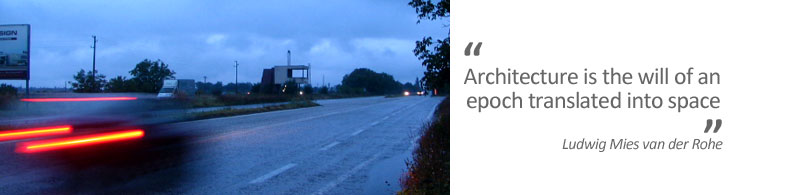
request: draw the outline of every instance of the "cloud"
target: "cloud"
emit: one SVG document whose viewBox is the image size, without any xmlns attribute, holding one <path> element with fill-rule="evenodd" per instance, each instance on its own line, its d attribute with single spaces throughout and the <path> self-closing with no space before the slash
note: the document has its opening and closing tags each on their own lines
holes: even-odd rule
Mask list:
<svg viewBox="0 0 800 195">
<path fill-rule="evenodd" d="M 220 44 L 226 40 L 227 36 L 223 34 L 213 34 L 209 36 L 206 39 L 206 43 L 210 45 L 216 45 Z"/>
<path fill-rule="evenodd" d="M 406 54 L 414 49 L 415 45 L 415 40 L 404 40 L 392 38 L 359 38 L 353 40 L 352 43 L 357 49 L 362 49 L 376 53 L 380 53 L 392 55 L 401 55 Z"/>
<path fill-rule="evenodd" d="M 0 1 L 0 23 L 31 23 L 32 86 L 60 86 L 80 69 L 91 69 L 91 35 L 98 36 L 97 65 L 100 72 L 108 76 L 129 76 L 128 72 L 137 63 L 144 59 L 160 59 L 169 64 L 179 78 L 202 80 L 204 75 L 211 81 L 234 82 L 233 61 L 239 61 L 239 82 L 259 82 L 263 68 L 286 64 L 286 51 L 291 50 L 293 64 L 312 64 L 311 83 L 321 85 L 323 74 L 326 81 L 335 84 L 341 82 L 341 77 L 356 68 L 363 67 L 391 74 L 401 81 L 412 81 L 423 74 L 424 69 L 413 54 L 414 41 L 425 36 L 443 37 L 447 35 L 448 29 L 435 22 L 416 23 L 416 13 L 405 2 L 364 0 L 324 2 L 306 0 L 290 1 L 247 1 L 224 3 L 216 1 L 113 1 L 103 2 L 103 9 L 97 9 L 97 2 L 80 1 Z"/>
</svg>

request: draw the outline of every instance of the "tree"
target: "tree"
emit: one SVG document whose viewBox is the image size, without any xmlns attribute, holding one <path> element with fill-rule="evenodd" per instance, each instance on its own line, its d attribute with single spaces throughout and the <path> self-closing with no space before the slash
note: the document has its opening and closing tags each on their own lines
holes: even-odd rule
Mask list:
<svg viewBox="0 0 800 195">
<path fill-rule="evenodd" d="M 196 82 L 196 84 L 197 92 L 200 94 L 212 94 L 213 90 L 214 84 L 210 82 Z"/>
<path fill-rule="evenodd" d="M 214 95 L 218 96 L 222 95 L 223 91 L 223 86 L 222 82 L 217 81 L 214 85 L 211 86 L 211 91 L 212 95 Z"/>
<path fill-rule="evenodd" d="M 437 115 L 432 123 L 427 123 L 418 142 L 418 149 L 414 151 L 413 160 L 406 162 L 408 172 L 401 181 L 402 191 L 397 194 L 450 194 L 449 153 L 450 138 L 449 117 L 449 100 L 447 97 L 436 109 Z M 427 69 L 422 80 L 427 89 L 437 90 L 443 94 L 447 94 L 449 90 L 449 73 L 450 69 L 449 52 L 450 37 L 448 31 L 448 35 L 445 39 L 435 41 L 430 37 L 425 37 L 420 41 L 416 42 L 415 54 Z M 415 8 L 418 15 L 418 24 L 422 19 L 433 20 L 448 18 L 450 13 L 449 0 L 440 0 L 435 4 L 428 0 L 410 0 L 409 5 Z"/>
<path fill-rule="evenodd" d="M 72 77 L 77 81 L 71 84 L 75 92 L 82 93 L 96 93 L 101 92 L 103 86 L 106 86 L 105 76 L 101 74 L 98 74 L 96 70 L 94 72 L 95 77 L 93 74 L 87 74 L 86 70 L 81 69 L 77 74 Z"/>
<path fill-rule="evenodd" d="M 146 59 L 139 63 L 138 63 L 134 69 L 129 72 L 134 77 L 131 78 L 134 90 L 138 92 L 154 93 L 158 92 L 162 85 L 164 80 L 169 79 L 174 79 L 175 72 L 169 69 L 167 64 L 160 60 L 152 61 Z"/>
<path fill-rule="evenodd" d="M 304 95 L 311 95 L 313 92 L 313 87 L 309 84 L 308 84 L 303 87 L 303 91 Z"/>
<path fill-rule="evenodd" d="M 253 85 L 250 90 L 251 94 L 258 94 L 262 93 L 261 90 L 262 88 L 261 83 L 257 83 L 253 84 Z"/>
<path fill-rule="evenodd" d="M 319 93 L 322 94 L 328 94 L 329 92 L 329 90 L 327 86 L 322 86 L 321 88 L 320 86 Z"/>
<path fill-rule="evenodd" d="M 277 94 L 276 92 L 275 85 L 266 84 L 262 83 L 257 83 L 252 86 L 251 92 L 261 94 Z M 283 85 L 280 86 L 283 87 Z"/>
<path fill-rule="evenodd" d="M 418 89 L 414 86 L 414 85 L 409 82 L 405 82 L 407 83 L 403 84 L 403 90 L 404 90 L 411 92 L 415 92 L 420 90 Z"/>
<path fill-rule="evenodd" d="M 111 92 L 128 92 L 133 91 L 132 86 L 132 81 L 123 76 L 118 76 L 109 80 L 107 85 L 106 87 L 106 91 Z"/>
<path fill-rule="evenodd" d="M 0 84 L 0 96 L 16 96 L 17 94 L 17 89 L 15 88 L 11 85 L 4 84 Z"/>
<path fill-rule="evenodd" d="M 383 95 L 393 93 L 399 93 L 402 89 L 402 84 L 398 82 L 390 75 L 386 73 L 377 73 L 369 69 L 363 68 L 359 68 L 344 76 L 342 82 L 342 86 L 341 91 L 345 93 L 358 94 Z"/>
<path fill-rule="evenodd" d="M 449 90 L 450 52 L 450 38 L 448 31 L 448 36 L 444 39 L 433 41 L 432 37 L 425 37 L 421 40 L 416 42 L 416 46 L 414 50 L 415 55 L 422 61 L 422 65 L 427 68 L 423 78 L 426 88 L 433 89 L 437 89 L 442 92 L 447 93 Z M 433 20 L 449 18 L 450 14 L 450 5 L 449 0 L 441 0 L 435 4 L 429 0 L 411 0 L 408 4 L 416 9 L 418 16 L 418 24 L 422 19 Z"/>
<path fill-rule="evenodd" d="M 441 0 L 435 4 L 429 0 L 412 0 L 407 4 L 415 8 L 418 15 L 418 19 L 417 23 L 420 23 L 420 20 L 423 19 L 434 20 L 444 18 L 449 18 L 450 14 L 450 7 L 449 0 Z"/>
<path fill-rule="evenodd" d="M 245 93 L 250 90 L 252 89 L 253 85 L 252 83 L 238 83 L 238 85 L 234 83 L 229 83 L 225 85 L 224 86 L 223 88 L 225 92 L 230 92 L 232 93 L 237 91 L 237 87 L 239 93 Z"/>
</svg>

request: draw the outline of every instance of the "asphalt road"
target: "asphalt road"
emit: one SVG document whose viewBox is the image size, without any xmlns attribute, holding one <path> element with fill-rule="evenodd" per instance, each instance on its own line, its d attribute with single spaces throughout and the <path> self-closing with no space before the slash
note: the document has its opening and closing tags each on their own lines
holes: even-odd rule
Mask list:
<svg viewBox="0 0 800 195">
<path fill-rule="evenodd" d="M 372 97 L 317 101 L 323 106 L 169 124 L 147 130 L 146 139 L 152 130 L 168 137 L 77 151 L 42 154 L 18 154 L 13 152 L 14 142 L 0 142 L 0 190 L 3 194 L 115 193 L 255 194 L 394 194 L 399 187 L 399 180 L 421 125 L 430 118 L 435 107 L 442 99 L 433 97 L 409 97 L 394 98 Z"/>
</svg>

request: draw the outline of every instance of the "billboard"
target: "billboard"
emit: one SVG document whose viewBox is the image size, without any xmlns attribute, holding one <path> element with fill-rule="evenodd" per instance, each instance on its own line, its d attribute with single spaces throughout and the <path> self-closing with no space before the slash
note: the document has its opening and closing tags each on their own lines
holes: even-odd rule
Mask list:
<svg viewBox="0 0 800 195">
<path fill-rule="evenodd" d="M 13 25 L 0 25 L 0 80 L 29 80 L 30 60 L 30 24 L 15 24 Z"/>
</svg>

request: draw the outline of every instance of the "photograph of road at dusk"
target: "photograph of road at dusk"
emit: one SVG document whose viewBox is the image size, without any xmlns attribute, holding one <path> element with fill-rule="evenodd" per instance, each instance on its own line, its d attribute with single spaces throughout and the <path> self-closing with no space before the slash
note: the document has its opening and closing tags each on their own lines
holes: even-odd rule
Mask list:
<svg viewBox="0 0 800 195">
<path fill-rule="evenodd" d="M 450 4 L 449 0 L 362 1 L 358 0 L 340 2 L 306 1 L 13 1 L 0 0 L 0 191 L 4 194 L 449 194 Z"/>
</svg>

